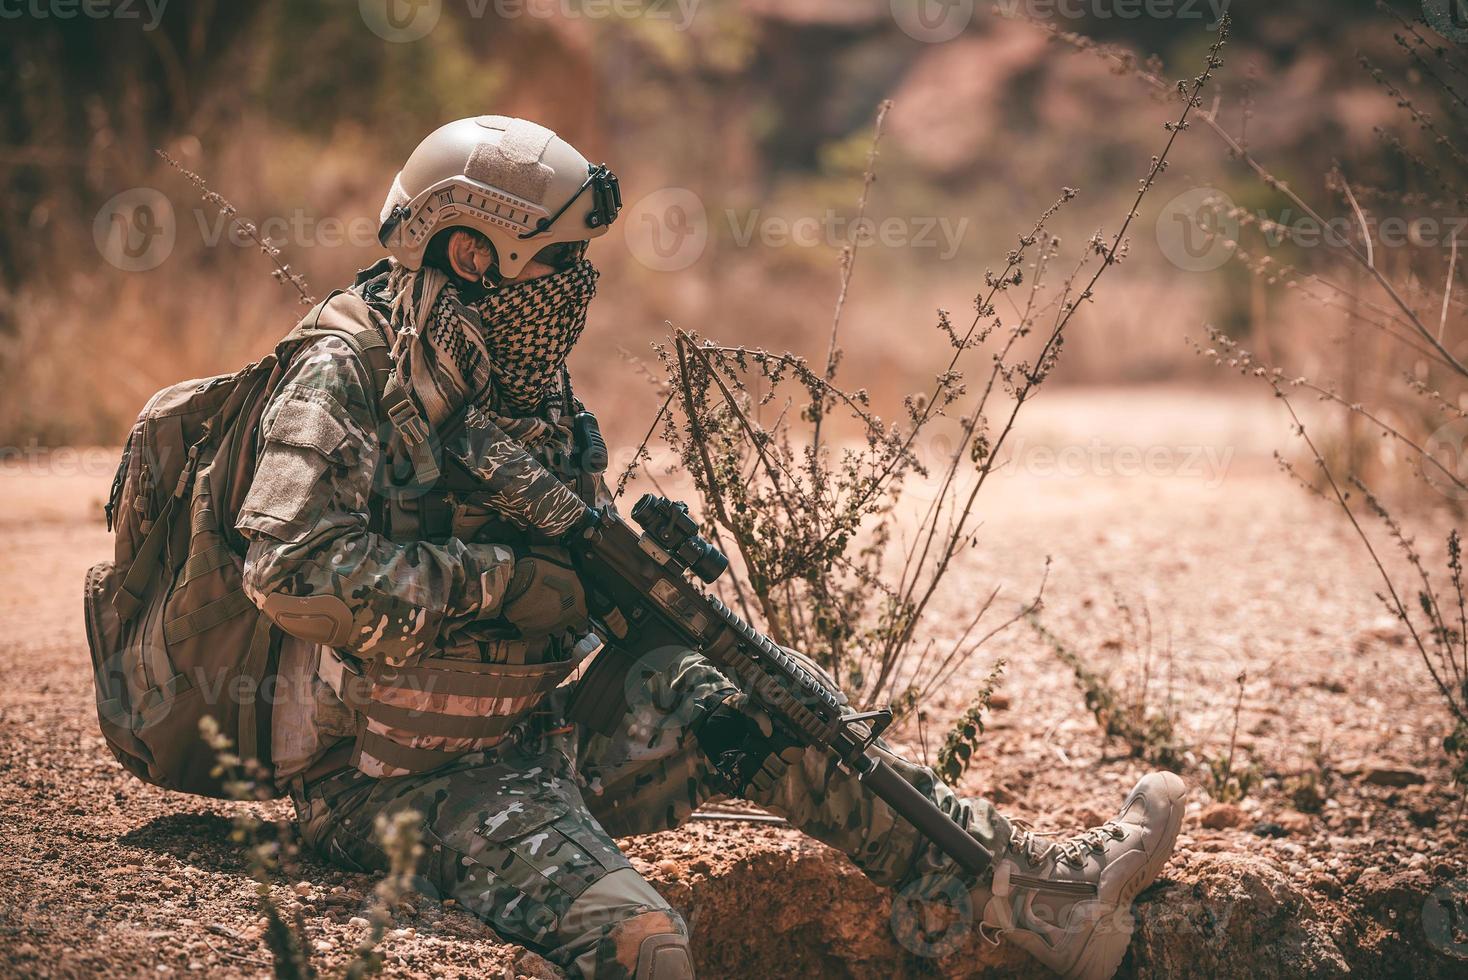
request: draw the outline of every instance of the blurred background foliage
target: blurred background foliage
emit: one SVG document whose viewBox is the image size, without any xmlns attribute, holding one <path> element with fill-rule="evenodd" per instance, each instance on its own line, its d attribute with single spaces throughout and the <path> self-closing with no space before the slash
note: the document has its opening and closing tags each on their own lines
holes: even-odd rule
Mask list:
<svg viewBox="0 0 1468 980">
<path fill-rule="evenodd" d="M 325 223 L 369 227 L 395 170 L 420 139 L 445 120 L 485 112 L 530 116 L 619 172 L 629 206 L 663 187 L 691 189 L 708 212 L 710 244 L 686 270 L 649 269 L 628 252 L 625 222 L 591 251 L 605 273 L 587 337 L 572 359 L 583 397 L 601 409 L 613 440 L 635 443 L 658 401 L 620 351 L 640 356 L 673 325 L 736 343 L 786 348 L 822 359 L 838 278 L 839 240 L 810 247 L 739 241 L 750 220 L 854 213 L 878 102 L 893 99 L 869 215 L 920 224 L 941 218 L 963 232 L 955 246 L 861 248 L 844 334 L 846 383 L 871 387 L 878 409 L 895 415 L 902 396 L 931 380 L 937 308 L 966 312 L 983 277 L 1065 185 L 1082 189 L 1058 226 L 1072 246 L 1119 224 L 1170 114 L 1135 80 L 981 4 L 959 37 L 928 44 L 903 33 L 890 0 L 753 0 L 482 2 L 443 0 L 439 26 L 414 43 L 389 43 L 372 32 L 352 0 L 170 0 L 154 31 L 143 0 L 92 4 L 110 17 L 57 16 L 66 0 L 35 0 L 30 12 L 4 21 L 0 47 L 0 444 L 115 441 L 151 391 L 181 377 L 226 371 L 267 350 L 300 313 L 294 295 L 271 281 L 261 256 L 210 234 L 217 217 L 152 151 L 164 147 L 257 222 L 276 217 L 308 228 L 274 239 L 320 297 L 377 257 L 369 234 L 341 244 Z M 1320 315 L 1298 316 L 1283 288 L 1232 263 L 1212 275 L 1180 271 L 1159 252 L 1153 227 L 1167 199 L 1192 187 L 1219 187 L 1242 207 L 1288 221 L 1282 200 L 1225 157 L 1209 133 L 1191 134 L 1134 229 L 1132 257 L 1071 333 L 1060 381 L 1091 384 L 1198 383 L 1207 374 L 1180 339 L 1210 321 L 1328 378 L 1341 358 L 1338 333 Z M 1220 119 L 1284 179 L 1320 198 L 1332 160 L 1349 157 L 1366 183 L 1402 190 L 1407 177 L 1372 133 L 1378 125 L 1420 143 L 1356 56 L 1404 64 L 1385 15 L 1369 0 L 1235 4 L 1235 30 L 1219 94 Z M 1088 15 L 1055 24 L 1160 59 L 1168 79 L 1194 74 L 1211 39 L 1211 0 L 1179 1 L 1189 18 L 1099 16 L 1117 5 L 1097 0 Z M 113 196 L 139 186 L 162 191 L 177 212 L 177 245 L 152 271 L 124 272 L 104 262 L 93 239 L 94 218 Z M 1307 267 L 1332 260 L 1282 243 L 1273 257 Z"/>
</svg>

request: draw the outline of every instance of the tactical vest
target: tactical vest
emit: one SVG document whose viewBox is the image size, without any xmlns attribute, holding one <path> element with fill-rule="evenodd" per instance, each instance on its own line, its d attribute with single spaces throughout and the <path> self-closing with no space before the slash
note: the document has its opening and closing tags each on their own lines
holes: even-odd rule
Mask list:
<svg viewBox="0 0 1468 980">
<path fill-rule="evenodd" d="M 510 625 L 488 619 L 454 635 L 411 663 L 379 658 L 365 663 L 337 650 L 321 673 L 358 717 L 352 763 L 368 776 L 389 777 L 433 770 L 462 754 L 492 748 L 504 739 L 601 644 L 596 635 L 522 636 Z M 516 546 L 548 543 L 490 509 L 473 476 L 448 453 L 401 388 L 392 369 L 382 328 L 367 303 L 352 292 L 331 295 L 306 317 L 291 338 L 305 342 L 317 335 L 353 334 L 380 399 L 380 414 L 390 421 L 379 460 L 371 511 L 372 529 L 392 541 L 442 543 L 450 539 L 505 547 L 508 558 Z M 535 449 L 541 460 L 591 504 L 603 503 L 604 483 L 583 461 L 593 457 L 575 444 L 577 425 Z M 564 374 L 565 412 L 580 415 Z M 443 439 L 451 444 L 456 432 L 452 428 Z"/>
</svg>

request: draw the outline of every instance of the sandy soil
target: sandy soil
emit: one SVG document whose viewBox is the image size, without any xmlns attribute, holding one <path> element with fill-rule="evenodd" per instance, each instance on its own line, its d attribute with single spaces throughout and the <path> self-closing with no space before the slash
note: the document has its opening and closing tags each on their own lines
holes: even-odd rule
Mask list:
<svg viewBox="0 0 1468 980">
<path fill-rule="evenodd" d="M 1375 599 L 1373 573 L 1335 515 L 1278 476 L 1266 456 L 1287 430 L 1254 398 L 1197 399 L 1172 393 L 1064 392 L 1038 403 L 1015 464 L 991 489 L 982 546 L 969 555 L 934 631 L 959 618 L 966 598 L 1004 582 L 1002 605 L 1011 610 L 1037 583 L 1046 554 L 1053 557 L 1044 622 L 1121 685 L 1150 662 L 1152 703 L 1175 708 L 1193 787 L 1189 819 L 1167 877 L 1142 897 L 1142 933 L 1122 969 L 1125 975 L 1169 976 L 1184 968 L 1227 975 L 1289 975 L 1303 969 L 1360 975 L 1454 974 L 1466 948 L 1435 900 L 1460 891 L 1468 850 L 1436 745 L 1446 722 L 1415 653 Z M 124 776 L 96 732 L 79 600 L 82 571 L 111 551 L 99 514 L 114 463 L 108 452 L 11 460 L 0 477 L 0 869 L 0 975 L 264 974 L 269 968 L 251 881 L 227 829 L 236 805 L 167 794 Z M 886 901 L 841 858 L 784 828 L 699 822 L 682 831 L 627 841 L 632 858 L 690 918 L 703 975 L 966 975 L 1032 971 L 1019 954 L 986 952 L 974 941 L 940 962 L 915 957 L 892 942 Z M 1145 766 L 1099 734 L 1072 681 L 1028 627 L 1001 635 L 930 710 L 935 726 L 963 708 L 964 693 L 998 655 L 1010 662 L 991 730 L 963 786 L 1042 826 L 1075 830 L 1108 817 Z M 401 908 L 385 950 L 391 975 L 557 975 L 535 955 L 504 945 L 467 915 L 418 898 Z M 320 965 L 341 964 L 362 931 L 350 922 L 370 900 L 372 882 L 308 859 L 273 891 L 281 903 L 302 908 Z M 1236 808 L 1219 807 L 1205 792 L 1203 767 L 1228 751 L 1239 672 L 1245 673 L 1235 758 L 1257 766 L 1260 782 Z M 1151 654 L 1123 628 L 1117 596 L 1153 622 Z M 1171 463 L 1134 475 L 1119 447 L 1171 450 Z M 1047 461 L 1044 448 L 1069 451 L 1074 467 Z"/>
</svg>

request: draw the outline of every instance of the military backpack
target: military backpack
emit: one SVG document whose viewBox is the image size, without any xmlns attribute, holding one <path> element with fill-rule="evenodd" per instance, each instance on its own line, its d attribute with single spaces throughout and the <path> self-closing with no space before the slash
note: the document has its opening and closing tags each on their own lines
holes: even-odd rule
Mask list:
<svg viewBox="0 0 1468 980">
<path fill-rule="evenodd" d="M 363 299 L 342 290 L 317 305 L 269 355 L 235 373 L 179 383 L 158 391 L 142 410 L 128 437 L 106 507 L 108 529 L 115 534 L 115 557 L 91 568 L 86 575 L 84 605 L 100 727 L 109 747 L 128 772 L 163 788 L 216 797 L 227 796 L 214 751 L 200 737 L 200 720 L 211 715 L 242 757 L 269 767 L 271 716 L 280 633 L 244 592 L 242 582 L 246 543 L 234 523 L 255 471 L 257 426 L 293 352 L 316 337 L 335 336 L 349 344 L 397 435 L 410 441 L 421 433 L 421 420 L 397 384 L 389 384 L 392 373 L 386 339 Z M 262 792 L 273 792 L 268 779 L 260 781 Z"/>
</svg>

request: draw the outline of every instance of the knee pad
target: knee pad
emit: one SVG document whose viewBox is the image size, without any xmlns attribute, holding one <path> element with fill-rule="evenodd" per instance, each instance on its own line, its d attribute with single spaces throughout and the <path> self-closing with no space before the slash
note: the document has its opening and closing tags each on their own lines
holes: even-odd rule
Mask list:
<svg viewBox="0 0 1468 980">
<path fill-rule="evenodd" d="M 639 946 L 635 980 L 693 980 L 694 974 L 686 937 L 675 933 L 664 933 L 645 937 Z"/>
<path fill-rule="evenodd" d="M 575 953 L 568 967 L 569 974 L 599 979 L 610 976 L 640 980 L 693 980 L 693 972 L 686 927 L 677 912 L 632 868 L 623 868 L 604 876 L 585 890 L 562 918 L 556 941 Z"/>
</svg>

